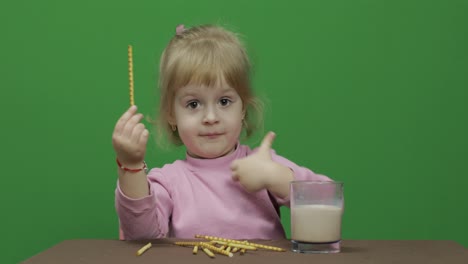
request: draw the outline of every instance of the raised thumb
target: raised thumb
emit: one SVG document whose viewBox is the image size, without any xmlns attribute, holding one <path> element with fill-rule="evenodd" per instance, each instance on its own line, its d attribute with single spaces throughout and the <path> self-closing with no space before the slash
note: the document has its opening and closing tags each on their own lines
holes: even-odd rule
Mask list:
<svg viewBox="0 0 468 264">
<path fill-rule="evenodd" d="M 260 144 L 259 152 L 264 152 L 269 153 L 273 142 L 276 135 L 274 132 L 271 131 L 267 133 L 262 141 L 261 146 Z"/>
</svg>

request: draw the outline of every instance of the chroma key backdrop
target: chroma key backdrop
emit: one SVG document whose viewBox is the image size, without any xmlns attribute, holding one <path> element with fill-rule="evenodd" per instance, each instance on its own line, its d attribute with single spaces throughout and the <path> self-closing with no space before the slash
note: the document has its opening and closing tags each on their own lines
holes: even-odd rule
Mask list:
<svg viewBox="0 0 468 264">
<path fill-rule="evenodd" d="M 255 148 L 269 129 L 277 133 L 273 147 L 277 153 L 316 172 L 344 182 L 345 208 L 342 233 L 344 239 L 424 239 L 453 240 L 468 247 L 468 169 L 468 6 L 468 1 L 365 0 L 269 1 L 234 0 L 230 1 L 153 1 L 104 1 L 3 1 L 0 5 L 1 51 L 1 150 L 0 233 L 7 246 L 2 248 L 0 263 L 17 263 L 64 240 L 80 238 L 118 239 L 118 221 L 114 206 L 114 193 L 117 177 L 117 169 L 110 136 L 118 117 L 129 107 L 128 44 L 133 46 L 134 100 L 140 111 L 149 118 L 156 118 L 158 69 L 159 56 L 179 24 L 192 25 L 216 23 L 238 32 L 246 44 L 253 66 L 253 86 L 266 105 L 264 130 L 246 143 Z M 151 132 L 146 161 L 149 167 L 157 167 L 185 156 L 184 148 L 163 149 L 155 143 L 155 129 L 145 120 Z M 282 207 L 282 221 L 289 237 L 289 210 Z"/>
</svg>

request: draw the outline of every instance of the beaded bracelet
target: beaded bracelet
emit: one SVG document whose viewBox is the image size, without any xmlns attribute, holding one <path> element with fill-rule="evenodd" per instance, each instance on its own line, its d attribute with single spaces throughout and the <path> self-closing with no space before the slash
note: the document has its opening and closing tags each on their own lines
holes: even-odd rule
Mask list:
<svg viewBox="0 0 468 264">
<path fill-rule="evenodd" d="M 138 172 L 144 170 L 146 173 L 147 169 L 147 165 L 145 161 L 143 161 L 143 166 L 142 168 L 134 169 L 127 168 L 122 165 L 117 158 L 116 161 L 119 167 L 120 168 L 125 171 L 132 172 Z"/>
</svg>

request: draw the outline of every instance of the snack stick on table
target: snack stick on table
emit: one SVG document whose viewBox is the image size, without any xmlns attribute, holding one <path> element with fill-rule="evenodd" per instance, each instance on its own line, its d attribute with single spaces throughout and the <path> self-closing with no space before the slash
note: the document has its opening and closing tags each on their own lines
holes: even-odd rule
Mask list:
<svg viewBox="0 0 468 264">
<path fill-rule="evenodd" d="M 202 247 L 203 251 L 209 256 L 212 258 L 216 257 L 215 256 L 208 248 Z"/>
<path fill-rule="evenodd" d="M 254 243 L 247 242 L 243 241 L 229 239 L 211 236 L 201 235 L 195 235 L 196 238 L 203 238 L 209 240 L 214 240 L 233 243 L 237 244 L 241 244 L 251 246 L 258 248 L 266 249 L 280 252 L 284 252 L 288 250 L 282 248 L 270 246 Z"/>
<path fill-rule="evenodd" d="M 150 243 L 149 243 L 147 244 L 137 251 L 136 255 L 139 256 L 141 255 L 153 245 Z"/>
<path fill-rule="evenodd" d="M 200 242 L 173 242 L 177 245 L 182 246 L 199 246 L 200 244 Z"/>
<path fill-rule="evenodd" d="M 241 248 L 251 250 L 257 250 L 257 248 L 253 246 L 249 245 L 242 244 L 232 243 L 228 243 L 228 246 L 234 248 Z"/>
<path fill-rule="evenodd" d="M 232 257 L 233 255 L 232 253 L 226 250 L 223 250 L 212 245 L 208 243 L 202 242 L 200 242 L 200 246 L 203 248 L 206 248 L 214 251 L 214 252 L 222 254 L 227 256 Z"/>
<path fill-rule="evenodd" d="M 249 246 L 253 246 L 253 247 L 265 249 L 274 251 L 283 252 L 287 251 L 287 250 L 282 248 L 271 246 L 259 244 L 253 243 L 248 243 Z"/>
</svg>

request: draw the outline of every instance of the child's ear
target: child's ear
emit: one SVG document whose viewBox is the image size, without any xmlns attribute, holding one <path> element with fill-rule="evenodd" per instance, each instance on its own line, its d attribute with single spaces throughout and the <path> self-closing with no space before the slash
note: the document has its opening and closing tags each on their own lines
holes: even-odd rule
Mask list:
<svg viewBox="0 0 468 264">
<path fill-rule="evenodd" d="M 176 123 L 174 118 L 169 116 L 168 115 L 167 120 L 170 125 L 175 125 L 175 123 Z"/>
<path fill-rule="evenodd" d="M 245 106 L 245 103 L 242 107 L 242 120 L 246 119 L 245 118 L 245 113 L 247 110 L 247 106 Z"/>
<path fill-rule="evenodd" d="M 176 120 L 173 114 L 174 113 L 167 113 L 166 119 L 169 124 L 172 125 L 176 125 Z"/>
</svg>

